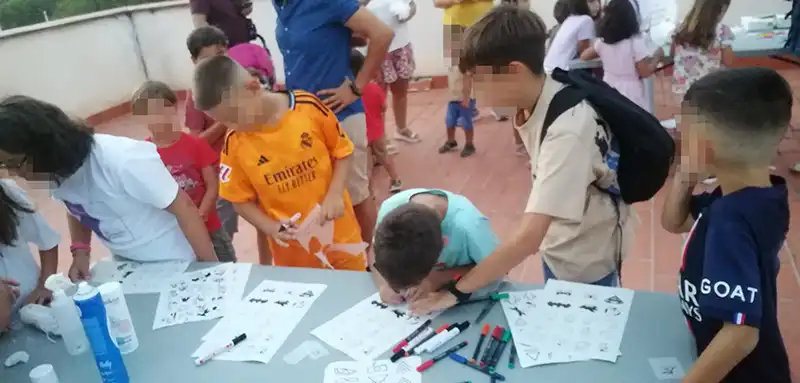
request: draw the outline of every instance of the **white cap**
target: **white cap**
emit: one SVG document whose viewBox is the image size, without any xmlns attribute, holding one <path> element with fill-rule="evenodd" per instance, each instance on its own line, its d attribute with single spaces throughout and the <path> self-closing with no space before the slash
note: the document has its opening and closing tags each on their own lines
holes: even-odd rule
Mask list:
<svg viewBox="0 0 800 383">
<path fill-rule="evenodd" d="M 43 364 L 36 367 L 30 371 L 29 376 L 32 383 L 59 383 L 59 380 L 56 374 L 52 365 L 48 364 Z"/>
</svg>

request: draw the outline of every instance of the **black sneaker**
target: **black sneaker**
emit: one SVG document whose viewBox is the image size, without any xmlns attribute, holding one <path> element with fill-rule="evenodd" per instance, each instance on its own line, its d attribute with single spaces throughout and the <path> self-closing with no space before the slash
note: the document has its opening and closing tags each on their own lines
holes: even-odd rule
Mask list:
<svg viewBox="0 0 800 383">
<path fill-rule="evenodd" d="M 463 158 L 468 157 L 474 154 L 475 153 L 475 149 L 474 145 L 469 144 L 464 146 L 461 152 L 460 156 Z"/>
<path fill-rule="evenodd" d="M 458 143 L 455 141 L 447 141 L 446 143 L 441 146 L 437 151 L 441 154 L 453 151 L 458 147 Z"/>
</svg>

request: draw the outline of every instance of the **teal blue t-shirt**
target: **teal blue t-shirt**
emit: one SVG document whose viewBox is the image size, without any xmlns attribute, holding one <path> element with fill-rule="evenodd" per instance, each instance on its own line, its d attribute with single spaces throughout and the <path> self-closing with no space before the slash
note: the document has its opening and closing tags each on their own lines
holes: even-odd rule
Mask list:
<svg viewBox="0 0 800 383">
<path fill-rule="evenodd" d="M 410 189 L 391 196 L 382 203 L 379 210 L 377 219 L 378 225 L 388 213 L 400 206 L 409 202 L 412 197 L 418 194 L 426 193 L 446 197 L 448 201 L 448 209 L 441 226 L 442 234 L 448 240 L 440 255 L 438 267 L 443 268 L 449 268 L 477 264 L 495 250 L 499 242 L 490 225 L 488 218 L 481 213 L 468 199 L 460 195 L 437 189 Z"/>
</svg>

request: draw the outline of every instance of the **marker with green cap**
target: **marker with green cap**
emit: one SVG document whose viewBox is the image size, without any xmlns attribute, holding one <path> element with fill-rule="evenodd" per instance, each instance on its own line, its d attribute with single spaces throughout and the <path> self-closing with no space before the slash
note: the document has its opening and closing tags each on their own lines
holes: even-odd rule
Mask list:
<svg viewBox="0 0 800 383">
<path fill-rule="evenodd" d="M 493 372 L 496 368 L 498 362 L 501 357 L 508 342 L 511 337 L 511 330 L 506 329 L 503 335 L 500 340 L 500 342 L 489 361 L 488 365 L 489 371 Z"/>
<path fill-rule="evenodd" d="M 510 298 L 508 293 L 497 293 L 488 296 L 469 300 L 462 302 L 457 304 L 457 306 L 461 306 L 484 302 L 490 302 L 488 301 L 494 302 Z"/>
<path fill-rule="evenodd" d="M 512 338 L 512 343 L 511 350 L 509 356 L 509 360 L 508 365 L 509 369 L 514 369 L 515 367 L 517 355 L 517 351 Z"/>
</svg>

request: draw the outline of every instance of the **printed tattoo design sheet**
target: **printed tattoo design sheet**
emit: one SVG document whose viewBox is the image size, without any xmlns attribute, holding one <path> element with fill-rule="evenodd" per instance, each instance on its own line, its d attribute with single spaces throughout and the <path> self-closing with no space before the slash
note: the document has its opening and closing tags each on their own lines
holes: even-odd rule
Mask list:
<svg viewBox="0 0 800 383">
<path fill-rule="evenodd" d="M 230 309 L 241 300 L 250 273 L 251 265 L 242 263 L 229 263 L 182 274 L 170 281 L 160 295 L 157 307 L 153 326 L 154 330 L 170 326 L 191 322 L 205 321 L 222 317 Z"/>
<path fill-rule="evenodd" d="M 246 297 L 240 302 L 208 333 L 203 338 L 204 343 L 194 352 L 193 357 L 200 357 L 229 342 L 244 332 L 248 338 L 228 352 L 215 358 L 215 360 L 242 361 L 268 363 L 287 339 L 318 297 L 323 293 L 327 286 L 322 284 L 295 283 L 264 280 Z"/>
<path fill-rule="evenodd" d="M 501 302 L 503 309 L 511 328 L 514 342 L 518 351 L 520 364 L 523 368 L 540 365 L 581 361 L 594 359 L 615 362 L 620 354 L 621 343 L 634 294 L 632 290 L 588 285 L 562 281 L 550 280 L 543 290 L 538 290 L 509 293 L 509 299 Z"/>
<path fill-rule="evenodd" d="M 325 370 L 323 383 L 422 383 L 422 374 L 416 371 L 416 366 L 421 365 L 421 359 L 416 356 L 401 359 L 396 363 L 392 363 L 388 360 L 368 361 L 342 361 L 330 363 Z"/>
<path fill-rule="evenodd" d="M 185 271 L 191 262 L 185 261 L 168 261 L 143 263 L 132 261 L 120 261 L 109 258 L 99 262 L 92 267 L 93 281 L 100 283 L 115 281 L 121 283 L 125 294 L 139 294 L 160 293 L 169 281 Z"/>
<path fill-rule="evenodd" d="M 416 317 L 411 315 L 407 305 L 389 305 L 382 302 L 377 292 L 339 315 L 313 330 L 311 334 L 333 347 L 343 352 L 355 360 L 375 360 L 422 324 L 425 320 L 434 318 L 437 314 Z"/>
</svg>

